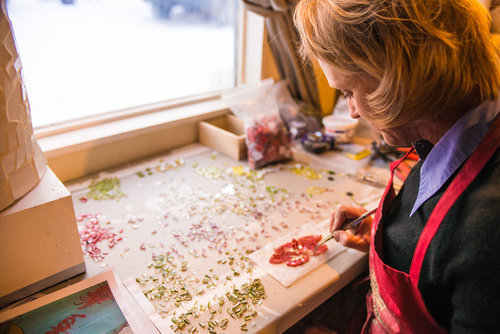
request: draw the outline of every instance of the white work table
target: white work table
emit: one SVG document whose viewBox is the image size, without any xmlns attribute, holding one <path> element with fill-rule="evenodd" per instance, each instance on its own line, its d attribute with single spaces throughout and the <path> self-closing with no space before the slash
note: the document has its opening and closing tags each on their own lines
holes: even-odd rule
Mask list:
<svg viewBox="0 0 500 334">
<path fill-rule="evenodd" d="M 168 254 L 193 299 L 180 302 L 175 307 L 172 300 L 147 302 L 143 294 L 139 301 L 164 312 L 163 319 L 157 316 L 156 325 L 169 333 L 173 311 L 177 317 L 192 306 L 200 310 L 198 318 L 190 317 L 190 326 L 195 326 L 199 333 L 209 332 L 198 324 L 207 325 L 211 314 L 207 309 L 207 303 L 216 304 L 235 287 L 259 278 L 267 296 L 251 308 L 258 313 L 246 321 L 248 333 L 282 333 L 350 282 L 367 268 L 367 255 L 360 252 L 343 248 L 333 240 L 327 244 L 339 252 L 286 287 L 261 267 L 247 258 L 252 251 L 265 248 L 284 237 L 297 238 L 300 227 L 307 224 L 323 225 L 337 204 L 362 205 L 369 209 L 376 205 L 383 189 L 358 182 L 352 177 L 367 161 L 353 161 L 337 151 L 317 156 L 297 150 L 294 161 L 256 171 L 264 174 L 261 179 L 247 168 L 246 161 L 235 161 L 202 145 L 195 144 L 166 155 L 99 175 L 98 179 L 119 178 L 123 198 L 95 200 L 88 195 L 91 178 L 67 185 L 72 194 L 80 232 L 86 229 L 86 223 L 92 220 L 115 235 L 116 244 L 110 249 L 106 240 L 96 244 L 105 254 L 100 262 L 86 256 L 87 273 L 78 279 L 91 277 L 105 270 L 112 269 L 121 280 L 141 294 L 150 287 L 154 278 L 161 280 L 161 274 L 150 266 L 153 255 Z M 217 333 L 238 333 L 244 318 L 232 318 L 225 310 L 232 306 L 226 298 L 221 313 L 213 312 L 213 320 L 229 319 L 225 328 L 215 327 Z M 209 286 L 202 280 L 207 274 L 215 285 Z M 236 258 L 231 265 L 227 262 L 230 257 Z M 180 333 L 189 333 L 187 325 Z M 324 237 L 328 231 L 324 227 L 321 231 Z"/>
</svg>

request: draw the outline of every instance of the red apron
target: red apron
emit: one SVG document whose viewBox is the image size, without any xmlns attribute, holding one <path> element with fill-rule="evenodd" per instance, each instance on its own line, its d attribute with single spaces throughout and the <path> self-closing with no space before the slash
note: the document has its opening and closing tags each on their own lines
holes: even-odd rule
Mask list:
<svg viewBox="0 0 500 334">
<path fill-rule="evenodd" d="M 446 329 L 438 325 L 428 311 L 418 288 L 420 270 L 428 247 L 443 219 L 456 200 L 479 173 L 498 147 L 500 143 L 500 117 L 495 122 L 487 134 L 456 176 L 438 202 L 427 222 L 418 241 L 410 268 L 409 274 L 394 269 L 385 264 L 381 258 L 382 250 L 382 229 L 378 229 L 382 216 L 387 213 L 391 203 L 395 196 L 393 185 L 393 176 L 395 168 L 405 157 L 391 164 L 391 178 L 380 203 L 372 224 L 369 260 L 370 268 L 371 292 L 367 298 L 368 318 L 362 333 L 447 333 Z"/>
</svg>

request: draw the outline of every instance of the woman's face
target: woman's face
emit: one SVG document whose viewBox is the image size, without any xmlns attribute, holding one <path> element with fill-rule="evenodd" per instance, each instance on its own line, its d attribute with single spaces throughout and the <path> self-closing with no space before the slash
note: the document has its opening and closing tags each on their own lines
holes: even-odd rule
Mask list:
<svg viewBox="0 0 500 334">
<path fill-rule="evenodd" d="M 366 103 L 366 96 L 371 93 L 377 88 L 378 84 L 377 80 L 367 75 L 359 74 L 353 75 L 349 75 L 339 71 L 332 66 L 320 60 L 319 64 L 323 71 L 327 79 L 330 86 L 339 90 L 343 93 L 347 101 L 349 108 L 351 118 L 357 118 L 361 117 L 369 121 L 373 118 L 373 113 L 370 108 Z M 372 124 L 375 128 L 383 137 L 387 144 L 397 146 L 410 144 L 412 141 L 412 129 L 407 126 L 401 126 L 389 128 L 377 128 Z"/>
</svg>

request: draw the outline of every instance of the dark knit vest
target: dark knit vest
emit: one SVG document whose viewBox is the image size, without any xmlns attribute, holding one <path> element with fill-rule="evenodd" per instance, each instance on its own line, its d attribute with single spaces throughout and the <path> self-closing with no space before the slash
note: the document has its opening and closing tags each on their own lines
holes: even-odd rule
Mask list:
<svg viewBox="0 0 500 334">
<path fill-rule="evenodd" d="M 426 305 L 430 313 L 440 325 L 458 333 L 500 333 L 500 151 L 497 151 L 478 176 L 459 198 L 445 218 L 431 243 L 424 259 L 419 286 Z M 454 176 L 435 194 L 429 199 L 409 218 L 410 213 L 417 196 L 422 162 L 419 162 L 413 169 L 396 198 L 386 218 L 382 223 L 384 228 L 383 249 L 383 261 L 395 269 L 408 273 L 417 242 L 429 216 Z"/>
</svg>

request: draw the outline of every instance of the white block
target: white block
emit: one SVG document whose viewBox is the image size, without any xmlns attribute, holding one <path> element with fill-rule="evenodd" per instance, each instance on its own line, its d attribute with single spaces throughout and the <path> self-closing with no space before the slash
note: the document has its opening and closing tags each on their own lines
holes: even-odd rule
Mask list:
<svg viewBox="0 0 500 334">
<path fill-rule="evenodd" d="M 0 308 L 5 305 L 79 274 L 85 272 L 85 264 L 80 242 L 72 198 L 70 193 L 48 167 L 46 172 L 38 184 L 22 198 L 4 210 L 0 212 Z"/>
</svg>

